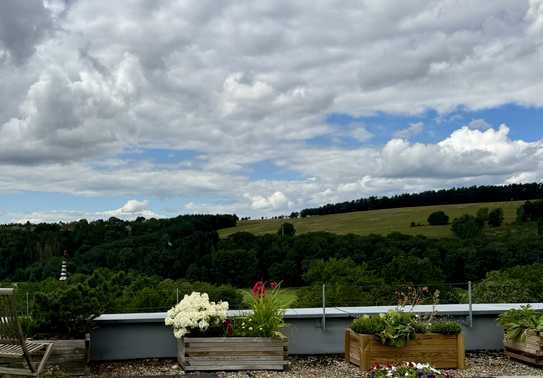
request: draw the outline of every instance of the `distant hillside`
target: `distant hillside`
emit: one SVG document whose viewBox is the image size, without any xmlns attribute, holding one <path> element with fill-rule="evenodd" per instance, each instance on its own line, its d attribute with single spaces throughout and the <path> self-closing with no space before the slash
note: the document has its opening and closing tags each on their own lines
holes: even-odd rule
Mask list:
<svg viewBox="0 0 543 378">
<path fill-rule="evenodd" d="M 543 198 L 543 183 L 528 183 L 526 184 L 514 184 L 499 186 L 477 186 L 427 191 L 419 193 L 407 193 L 390 196 L 362 198 L 356 200 L 332 204 L 328 204 L 320 207 L 303 209 L 300 213 L 301 217 L 316 215 L 338 214 L 359 211 L 363 211 L 409 207 L 443 205 L 488 202 L 532 200 L 535 199 Z"/>
<path fill-rule="evenodd" d="M 294 224 L 298 234 L 310 232 L 325 231 L 340 234 L 346 234 L 351 233 L 360 235 L 377 234 L 385 235 L 394 232 L 399 232 L 412 235 L 420 234 L 430 237 L 451 237 L 450 226 L 427 226 L 427 218 L 433 211 L 442 210 L 449 215 L 451 220 L 464 214 L 475 214 L 479 208 L 494 208 L 499 207 L 503 208 L 505 215 L 505 223 L 512 223 L 516 217 L 516 210 L 524 201 L 510 201 L 508 202 L 495 202 L 415 207 L 353 212 L 349 213 L 326 215 L 284 220 L 252 220 L 239 222 L 237 226 L 219 230 L 219 236 L 224 237 L 237 232 L 249 232 L 255 234 L 276 233 L 282 222 L 290 222 Z M 415 227 L 410 227 L 411 222 L 419 223 L 425 226 Z"/>
</svg>

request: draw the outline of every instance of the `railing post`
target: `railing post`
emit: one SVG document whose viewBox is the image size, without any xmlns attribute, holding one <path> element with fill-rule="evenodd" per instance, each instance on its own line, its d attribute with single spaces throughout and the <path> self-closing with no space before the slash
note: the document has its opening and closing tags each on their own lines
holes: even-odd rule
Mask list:
<svg viewBox="0 0 543 378">
<path fill-rule="evenodd" d="M 324 283 L 322 286 L 322 329 L 323 331 L 326 330 L 326 286 Z"/>
<path fill-rule="evenodd" d="M 176 304 L 179 303 L 179 290 L 180 289 L 176 288 Z"/>
<path fill-rule="evenodd" d="M 473 321 L 472 302 L 472 282 L 470 281 L 468 281 L 468 293 L 469 311 L 469 326 L 472 327 L 473 327 Z"/>
</svg>

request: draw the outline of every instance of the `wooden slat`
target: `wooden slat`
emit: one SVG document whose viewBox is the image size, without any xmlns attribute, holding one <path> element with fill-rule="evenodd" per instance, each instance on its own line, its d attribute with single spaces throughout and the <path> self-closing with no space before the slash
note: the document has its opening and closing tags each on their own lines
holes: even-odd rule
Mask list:
<svg viewBox="0 0 543 378">
<path fill-rule="evenodd" d="M 198 370 L 207 371 L 240 370 L 283 370 L 288 363 L 286 359 L 288 352 L 288 341 L 287 337 L 275 338 L 245 338 L 241 337 L 231 338 L 227 337 L 213 338 L 189 338 L 178 341 L 179 352 L 178 360 L 186 371 L 192 371 Z"/>
<path fill-rule="evenodd" d="M 209 361 L 211 357 L 216 361 L 229 361 L 233 360 L 242 361 L 250 360 L 267 361 L 284 361 L 284 356 L 282 355 L 223 355 L 221 356 L 215 355 L 213 357 L 205 356 L 195 356 L 187 357 L 186 360 L 190 362 L 195 361 Z"/>
<path fill-rule="evenodd" d="M 256 364 L 222 364 L 215 366 L 192 366 L 188 365 L 183 367 L 187 371 L 216 371 L 239 370 L 284 370 L 284 364 L 266 364 L 258 363 Z"/>
<path fill-rule="evenodd" d="M 205 352 L 222 351 L 227 347 L 229 351 L 235 352 L 238 351 L 252 351 L 256 352 L 265 351 L 270 351 L 283 352 L 283 346 L 263 345 L 256 344 L 254 345 L 244 345 L 238 344 L 230 345 L 226 346 L 225 344 L 209 344 L 204 346 L 202 345 L 190 346 L 186 348 L 187 353 L 196 352 Z"/>
<path fill-rule="evenodd" d="M 195 338 L 185 337 L 184 340 L 185 344 L 190 343 L 229 343 L 227 344 L 234 343 L 261 343 L 278 342 L 282 342 L 282 339 L 278 338 L 264 337 L 209 337 Z"/>
<path fill-rule="evenodd" d="M 353 332 L 349 336 L 350 343 L 349 344 L 350 351 L 349 358 L 352 363 L 361 367 L 362 370 L 366 370 L 375 363 L 414 361 L 424 361 L 429 363 L 437 368 L 462 368 L 464 365 L 464 343 L 462 335 L 456 336 L 452 336 L 436 334 L 425 334 L 417 335 L 416 340 L 412 340 L 404 348 L 399 348 L 383 345 L 377 337 L 370 335 L 359 335 Z"/>
<path fill-rule="evenodd" d="M 534 356 L 527 355 L 520 352 L 508 349 L 505 349 L 505 354 L 511 358 L 522 361 L 527 362 L 534 365 L 543 366 L 543 359 L 538 358 Z"/>
</svg>

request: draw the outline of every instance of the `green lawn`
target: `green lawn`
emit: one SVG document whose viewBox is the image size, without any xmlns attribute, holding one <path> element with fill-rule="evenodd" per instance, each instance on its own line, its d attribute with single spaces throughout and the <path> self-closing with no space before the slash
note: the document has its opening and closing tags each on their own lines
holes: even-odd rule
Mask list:
<svg viewBox="0 0 543 378">
<path fill-rule="evenodd" d="M 451 236 L 450 226 L 426 226 L 428 217 L 433 211 L 442 210 L 448 214 L 451 220 L 464 214 L 475 214 L 478 209 L 486 207 L 491 209 L 498 207 L 503 208 L 505 215 L 505 223 L 512 223 L 515 219 L 517 209 L 524 201 L 510 202 L 478 203 L 471 204 L 449 205 L 390 209 L 327 215 L 285 220 L 258 220 L 242 221 L 235 227 L 219 230 L 219 236 L 224 237 L 237 232 L 249 232 L 255 234 L 276 233 L 282 222 L 290 222 L 294 224 L 298 234 L 319 231 L 325 231 L 340 234 L 346 234 L 350 233 L 362 235 L 375 234 L 388 234 L 392 232 L 399 232 L 413 235 L 418 234 L 430 237 L 447 237 Z M 425 225 L 421 227 L 410 227 L 411 222 L 419 223 Z"/>
</svg>

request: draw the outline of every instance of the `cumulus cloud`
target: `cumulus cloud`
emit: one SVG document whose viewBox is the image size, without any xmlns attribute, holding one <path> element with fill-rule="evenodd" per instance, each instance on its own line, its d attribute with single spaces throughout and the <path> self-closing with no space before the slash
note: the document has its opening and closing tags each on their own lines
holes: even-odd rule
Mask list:
<svg viewBox="0 0 543 378">
<path fill-rule="evenodd" d="M 112 210 L 96 212 L 74 211 L 61 210 L 43 211 L 33 212 L 29 214 L 21 215 L 5 214 L 11 216 L 10 221 L 16 223 L 42 223 L 73 222 L 82 219 L 92 220 L 103 219 L 114 217 L 125 220 L 133 220 L 138 217 L 153 218 L 157 218 L 161 216 L 150 210 L 148 201 L 128 200 L 122 207 Z"/>
<path fill-rule="evenodd" d="M 471 129 L 478 130 L 485 130 L 490 128 L 491 126 L 490 124 L 483 119 L 475 119 L 471 121 L 466 125 L 466 126 Z"/>
<path fill-rule="evenodd" d="M 4 0 L 0 2 L 0 64 L 2 61 L 2 50 L 5 49 L 9 59 L 18 64 L 23 62 L 28 57 L 33 54 L 35 46 L 47 33 L 52 26 L 51 16 L 41 0 L 27 0 L 23 1 L 15 0 Z"/>
<path fill-rule="evenodd" d="M 100 213 L 105 216 L 112 217 L 116 217 L 122 219 L 134 219 L 138 217 L 151 218 L 160 217 L 149 208 L 149 202 L 146 200 L 142 201 L 134 200 L 129 200 L 121 207 L 117 209 Z"/>
<path fill-rule="evenodd" d="M 258 195 L 256 196 L 252 196 L 248 195 L 251 201 L 251 208 L 255 210 L 283 210 L 288 203 L 288 199 L 281 191 L 277 191 L 267 197 L 262 196 Z"/>
<path fill-rule="evenodd" d="M 49 191 L 89 196 L 170 197 L 191 196 L 191 212 L 213 204 L 192 198 L 200 195 L 227 197 L 233 210 L 268 213 L 359 196 L 466 183 L 499 183 L 541 176 L 541 143 L 511 140 L 507 125 L 495 130 L 479 118 L 434 144 L 420 144 L 409 141 L 425 127 L 417 122 L 396 133 L 397 138 L 379 146 L 365 146 L 374 134 L 365 125 L 331 126 L 325 121 L 330 113 L 346 113 L 351 115 L 416 114 L 431 110 L 441 115 L 455 109 L 484 109 L 511 103 L 527 106 L 543 106 L 543 75 L 543 7 L 540 1 L 508 0 L 459 4 L 453 0 L 422 2 L 327 0 L 316 6 L 310 1 L 291 2 L 287 0 L 220 2 L 210 0 L 157 2 L 134 0 L 129 3 L 105 1 L 4 1 L 0 4 L 0 80 L 5 90 L 0 91 L 0 192 Z M 193 150 L 198 156 L 190 166 L 124 160 L 123 153 L 135 149 Z M 260 161 L 273 161 L 277 166 L 297 172 L 296 180 L 251 179 L 244 174 L 249 166 Z M 346 149 L 341 142 L 317 147 L 308 142 L 319 138 L 333 140 L 356 139 L 363 147 Z"/>
</svg>

